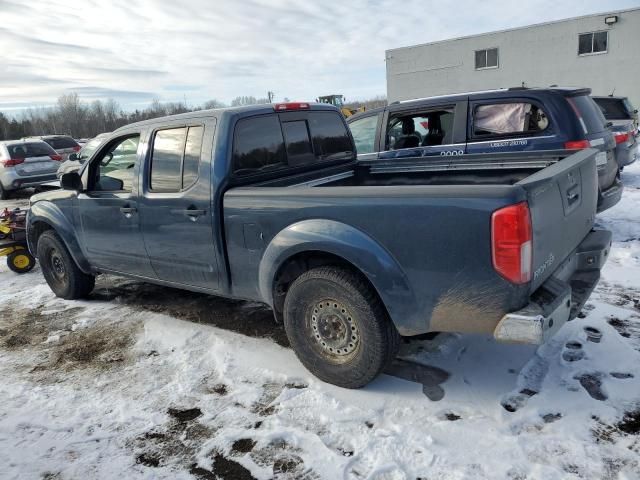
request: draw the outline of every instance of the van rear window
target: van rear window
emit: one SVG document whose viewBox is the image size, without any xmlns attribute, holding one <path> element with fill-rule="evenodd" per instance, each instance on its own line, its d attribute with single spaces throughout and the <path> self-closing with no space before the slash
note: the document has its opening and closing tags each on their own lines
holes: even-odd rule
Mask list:
<svg viewBox="0 0 640 480">
<path fill-rule="evenodd" d="M 23 143 L 7 145 L 7 149 L 11 159 L 39 157 L 55 155 L 56 153 L 49 145 L 43 142 L 35 142 L 31 143 Z"/>
<path fill-rule="evenodd" d="M 592 98 L 586 95 L 578 95 L 580 96 L 568 97 L 567 99 L 576 113 L 580 120 L 583 128 L 586 134 L 598 133 L 604 131 L 607 127 L 605 118 L 600 109 Z"/>
<path fill-rule="evenodd" d="M 339 113 L 333 112 L 309 112 L 304 114 L 296 114 L 295 119 L 287 120 L 286 114 L 281 116 L 277 114 L 252 117 L 240 120 L 235 127 L 232 165 L 234 174 L 238 176 L 243 176 L 261 173 L 271 170 L 283 169 L 333 160 L 348 160 L 354 158 L 355 154 L 353 145 L 344 122 Z"/>
<path fill-rule="evenodd" d="M 75 140 L 70 137 L 57 137 L 53 138 L 48 138 L 44 140 L 55 149 L 63 149 L 74 148 L 79 146 Z"/>
<path fill-rule="evenodd" d="M 626 120 L 632 118 L 625 105 L 624 99 L 608 98 L 599 98 L 594 100 L 602 111 L 606 119 L 613 120 Z"/>
</svg>

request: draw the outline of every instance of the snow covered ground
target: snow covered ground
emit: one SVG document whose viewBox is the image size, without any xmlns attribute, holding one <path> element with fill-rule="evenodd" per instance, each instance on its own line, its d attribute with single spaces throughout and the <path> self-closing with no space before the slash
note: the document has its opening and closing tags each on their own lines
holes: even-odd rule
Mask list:
<svg viewBox="0 0 640 480">
<path fill-rule="evenodd" d="M 614 246 L 601 282 L 578 320 L 568 323 L 548 344 L 539 348 L 501 345 L 484 336 L 446 334 L 407 341 L 389 372 L 363 390 L 349 391 L 321 383 L 305 371 L 289 348 L 281 326 L 273 325 L 270 312 L 257 304 L 220 299 L 111 277 L 101 278 L 90 300 L 67 302 L 53 297 L 38 269 L 19 277 L 0 263 L 0 479 L 183 478 L 211 479 L 292 478 L 317 479 L 639 479 L 640 470 L 640 165 L 636 164 L 623 172 L 626 191 L 620 204 L 599 217 L 598 223 L 614 231 Z M 603 333 L 599 344 L 588 341 L 584 329 L 588 325 Z"/>
</svg>

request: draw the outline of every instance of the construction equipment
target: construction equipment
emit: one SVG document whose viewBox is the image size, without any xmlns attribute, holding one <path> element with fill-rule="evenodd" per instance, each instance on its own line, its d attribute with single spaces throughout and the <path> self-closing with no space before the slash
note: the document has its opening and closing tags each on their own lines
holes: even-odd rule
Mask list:
<svg viewBox="0 0 640 480">
<path fill-rule="evenodd" d="M 25 273 L 31 270 L 35 265 L 36 260 L 29 252 L 26 240 L 26 211 L 18 208 L 11 211 L 6 208 L 0 215 L 0 256 L 7 256 L 7 266 L 13 271 L 17 273 Z"/>
<path fill-rule="evenodd" d="M 332 95 L 322 96 L 318 97 L 316 101 L 320 103 L 330 104 L 339 108 L 345 118 L 347 118 L 357 113 L 364 112 L 366 107 L 362 106 L 357 109 L 352 109 L 344 105 L 344 95 L 334 94 Z"/>
</svg>

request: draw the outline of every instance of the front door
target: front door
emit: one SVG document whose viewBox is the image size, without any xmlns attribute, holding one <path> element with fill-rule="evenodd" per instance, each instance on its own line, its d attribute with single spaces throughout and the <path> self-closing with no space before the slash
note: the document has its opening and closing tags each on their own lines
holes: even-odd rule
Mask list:
<svg viewBox="0 0 640 480">
<path fill-rule="evenodd" d="M 90 263 L 99 269 L 150 277 L 154 276 L 145 250 L 140 227 L 137 194 L 137 173 L 139 168 L 140 132 L 134 132 L 111 140 L 103 146 L 83 173 L 83 181 L 87 187 L 84 191 L 78 194 L 77 202 L 80 227 L 81 244 Z"/>
<path fill-rule="evenodd" d="M 394 110 L 388 114 L 384 131 L 383 146 L 385 151 L 380 153 L 379 158 L 394 158 L 428 156 L 452 156 L 465 154 L 465 149 L 464 130 L 460 130 L 461 111 L 463 105 L 453 104 L 452 105 L 432 106 L 407 110 Z"/>
<path fill-rule="evenodd" d="M 159 279 L 168 282 L 210 290 L 217 290 L 219 270 L 213 234 L 217 219 L 211 207 L 211 163 L 207 160 L 212 158 L 212 146 L 215 127 L 215 118 L 199 118 L 192 123 L 184 123 L 158 129 L 152 132 L 143 183 L 144 194 L 140 200 L 140 215 L 145 246 L 153 269 Z"/>
</svg>

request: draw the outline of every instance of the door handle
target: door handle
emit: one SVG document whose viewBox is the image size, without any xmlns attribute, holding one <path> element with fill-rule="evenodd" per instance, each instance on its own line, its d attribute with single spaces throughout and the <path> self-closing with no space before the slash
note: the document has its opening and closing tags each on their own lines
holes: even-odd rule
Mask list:
<svg viewBox="0 0 640 480">
<path fill-rule="evenodd" d="M 137 212 L 137 208 L 133 207 L 131 207 L 127 205 L 128 206 L 121 207 L 120 209 L 121 213 L 123 213 L 126 218 L 131 218 L 132 215 Z"/>
<path fill-rule="evenodd" d="M 186 209 L 174 209 L 170 211 L 172 214 L 179 215 L 185 215 L 189 217 L 195 221 L 196 217 L 202 216 L 206 214 L 206 210 L 202 209 L 198 209 L 194 207 L 190 207 Z"/>
</svg>

